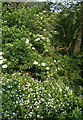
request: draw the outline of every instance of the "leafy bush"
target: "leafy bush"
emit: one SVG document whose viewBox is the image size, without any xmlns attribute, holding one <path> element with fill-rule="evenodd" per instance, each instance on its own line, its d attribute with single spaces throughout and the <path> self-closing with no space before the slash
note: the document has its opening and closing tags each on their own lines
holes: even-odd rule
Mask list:
<svg viewBox="0 0 83 120">
<path fill-rule="evenodd" d="M 82 118 L 82 108 L 81 104 L 82 100 L 81 94 L 78 96 L 76 96 L 73 90 L 62 82 L 60 78 L 58 81 L 55 79 L 54 78 L 50 80 L 51 79 L 47 78 L 46 81 L 40 82 L 37 80 L 31 77 L 29 77 L 27 73 L 24 74 L 16 72 L 18 73 L 13 72 L 15 73 L 14 74 L 6 74 L 2 76 L 3 98 L 3 118 L 7 119 L 9 118 L 13 119 L 22 118 L 51 118 L 49 119 L 56 118 L 68 118 L 66 117 L 73 118 Z"/>
<path fill-rule="evenodd" d="M 3 95 L 2 93 L 3 101 L 3 119 L 7 119 L 12 118 L 10 119 L 38 118 L 53 119 L 64 118 L 75 119 L 82 118 L 82 112 L 83 108 L 82 104 L 82 94 L 83 89 L 82 85 L 83 81 L 82 74 L 82 60 L 83 54 L 78 54 L 69 56 L 70 52 L 66 49 L 62 49 L 64 45 L 67 49 L 69 44 L 68 41 L 72 36 L 71 34 L 67 40 L 67 37 L 69 36 L 63 37 L 62 33 L 63 31 L 59 24 L 62 26 L 62 21 L 64 17 L 64 24 L 68 16 L 66 16 L 64 10 L 62 13 L 64 14 L 58 13 L 59 14 L 53 12 L 47 11 L 36 6 L 30 8 L 19 5 L 8 3 L 3 5 L 2 17 L 3 23 L 3 30 L 2 37 L 3 35 L 2 48 L 2 52 L 0 52 L 0 64 L 2 64 L 2 68 L 3 73 L 2 77 L 2 81 Z M 68 32 L 70 30 L 69 26 L 73 25 L 73 19 L 71 23 L 72 24 L 68 24 L 68 20 L 64 28 L 68 27 Z M 74 35 L 74 33 L 77 28 L 75 25 L 75 29 L 72 34 Z M 54 18 L 56 18 L 58 22 L 55 21 Z M 70 12 L 71 17 L 72 12 Z M 64 42 L 62 45 L 62 40 Z M 61 48 L 61 52 L 60 51 Z"/>
<path fill-rule="evenodd" d="M 81 70 L 79 66 L 80 65 L 81 67 L 81 59 L 77 58 L 75 60 L 71 57 L 69 57 L 66 55 L 60 55 L 58 56 L 59 49 L 59 45 L 60 43 L 59 38 L 57 39 L 58 35 L 57 37 L 58 33 L 60 38 L 60 28 L 55 27 L 57 31 L 55 31 L 55 30 L 50 23 L 51 21 L 52 23 L 52 15 L 56 17 L 57 19 L 57 14 L 55 13 L 50 12 L 50 15 L 48 19 L 49 12 L 47 12 L 41 9 L 37 6 L 36 6 L 29 8 L 30 7 L 25 8 L 24 6 L 19 6 L 19 7 L 16 5 L 11 6 L 11 4 L 7 5 L 4 5 L 3 8 L 3 12 L 2 16 L 3 20 L 3 46 L 2 44 L 3 50 L 3 57 L 7 60 L 3 63 L 8 65 L 7 69 L 6 69 L 8 73 L 12 73 L 14 71 L 19 71 L 24 70 L 22 71 L 30 72 L 30 74 L 36 78 L 43 80 L 49 75 L 53 76 L 57 78 L 59 76 L 68 76 L 71 81 L 76 81 L 76 79 L 82 79 L 80 76 Z M 35 61 L 39 63 L 36 66 L 35 63 L 34 65 Z M 45 70 L 48 68 L 50 70 Z M 4 68 L 3 71 L 4 72 L 5 72 Z M 55 35 L 55 40 L 54 38 Z M 55 46 L 56 43 L 56 48 Z M 44 62 L 44 67 L 43 65 Z M 33 10 L 34 8 L 34 12 Z"/>
</svg>

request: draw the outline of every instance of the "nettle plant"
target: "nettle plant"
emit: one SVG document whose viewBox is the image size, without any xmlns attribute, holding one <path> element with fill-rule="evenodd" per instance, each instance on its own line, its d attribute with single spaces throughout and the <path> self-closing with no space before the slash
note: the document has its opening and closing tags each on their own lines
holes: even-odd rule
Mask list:
<svg viewBox="0 0 83 120">
<path fill-rule="evenodd" d="M 22 75 L 22 73 L 15 73 L 14 71 L 14 74 L 8 74 L 2 75 L 2 79 L 3 97 L 3 103 L 2 114 L 4 119 L 15 119 L 36 118 L 40 119 L 41 118 L 49 119 L 68 118 L 73 118 L 73 119 L 77 118 L 81 119 L 82 117 L 82 99 L 80 96 L 81 95 L 79 92 L 79 96 L 77 95 L 75 93 L 70 87 L 64 84 L 61 80 L 60 78 L 57 82 L 57 80 L 53 78 L 52 80 L 48 78 L 44 81 L 43 82 L 36 80 L 33 78 L 28 76 L 26 73 Z"/>
</svg>

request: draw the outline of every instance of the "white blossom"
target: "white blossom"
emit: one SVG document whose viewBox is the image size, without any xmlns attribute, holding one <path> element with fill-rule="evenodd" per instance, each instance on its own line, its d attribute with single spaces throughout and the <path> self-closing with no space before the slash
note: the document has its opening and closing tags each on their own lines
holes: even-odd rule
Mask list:
<svg viewBox="0 0 83 120">
<path fill-rule="evenodd" d="M 56 62 L 56 60 L 53 61 Z"/>
<path fill-rule="evenodd" d="M 60 87 L 59 89 L 60 93 L 62 90 Z"/>
<path fill-rule="evenodd" d="M 42 19 L 43 19 L 43 17 L 39 17 Z"/>
<path fill-rule="evenodd" d="M 48 52 L 47 48 L 45 51 Z"/>
<path fill-rule="evenodd" d="M 49 67 L 46 67 L 46 70 L 49 70 Z"/>
<path fill-rule="evenodd" d="M 40 39 L 41 38 L 37 38 L 36 41 L 39 41 Z"/>
<path fill-rule="evenodd" d="M 18 104 L 18 101 L 15 102 Z"/>
<path fill-rule="evenodd" d="M 59 66 L 57 69 L 60 70 Z"/>
<path fill-rule="evenodd" d="M 44 98 L 41 98 L 41 101 L 44 101 Z"/>
<path fill-rule="evenodd" d="M 15 113 L 12 114 L 15 115 Z"/>
<path fill-rule="evenodd" d="M 3 60 L 0 60 L 0 64 L 4 63 L 3 62 Z"/>
<path fill-rule="evenodd" d="M 36 61 L 34 61 L 33 64 L 37 65 L 39 63 Z"/>
<path fill-rule="evenodd" d="M 26 41 L 27 45 L 29 42 L 29 40 L 27 38 Z"/>
<path fill-rule="evenodd" d="M 40 115 L 37 115 L 37 117 L 40 117 Z"/>
<path fill-rule="evenodd" d="M 45 63 L 41 63 L 42 66 L 45 66 Z"/>
<path fill-rule="evenodd" d="M 2 65 L 2 68 L 7 68 L 7 65 L 5 64 L 6 65 Z"/>
<path fill-rule="evenodd" d="M 39 108 L 39 106 L 36 107 Z"/>
<path fill-rule="evenodd" d="M 72 90 L 70 90 L 71 95 L 72 94 Z"/>
<path fill-rule="evenodd" d="M 36 48 L 32 47 L 33 50 L 36 50 L 34 49 Z"/>
<path fill-rule="evenodd" d="M 42 29 L 45 31 L 46 31 L 46 29 Z"/>
<path fill-rule="evenodd" d="M 18 75 L 21 75 L 21 73 L 18 73 Z"/>
<path fill-rule="evenodd" d="M 42 37 L 42 39 L 45 39 L 45 37 Z"/>
<path fill-rule="evenodd" d="M 0 59 L 3 59 L 2 55 L 1 57 L 0 55 Z"/>
<path fill-rule="evenodd" d="M 43 118 L 43 116 L 40 117 Z"/>
</svg>

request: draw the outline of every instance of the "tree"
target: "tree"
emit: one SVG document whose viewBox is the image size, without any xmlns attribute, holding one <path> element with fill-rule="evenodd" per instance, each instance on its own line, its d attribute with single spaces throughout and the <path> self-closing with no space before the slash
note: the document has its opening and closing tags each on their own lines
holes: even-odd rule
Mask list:
<svg viewBox="0 0 83 120">
<path fill-rule="evenodd" d="M 82 32 L 83 28 L 83 2 L 82 0 L 81 7 L 79 13 L 80 20 L 79 18 L 80 22 L 79 20 L 80 24 L 80 25 L 77 31 L 77 37 L 78 35 L 76 42 L 75 41 L 74 53 L 80 53 L 81 46 L 82 42 L 82 38 L 83 30 Z"/>
</svg>

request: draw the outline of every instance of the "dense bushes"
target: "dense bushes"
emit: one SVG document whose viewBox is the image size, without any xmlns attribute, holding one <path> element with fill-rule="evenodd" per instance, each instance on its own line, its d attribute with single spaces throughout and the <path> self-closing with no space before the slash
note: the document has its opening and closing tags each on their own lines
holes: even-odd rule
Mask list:
<svg viewBox="0 0 83 120">
<path fill-rule="evenodd" d="M 48 12 L 36 6 L 30 8 L 28 7 L 26 8 L 22 5 L 16 5 L 9 4 L 4 4 L 2 13 L 3 27 L 2 35 L 3 37 L 2 52 L 0 58 L 1 60 L 3 55 L 3 60 L 4 61 L 0 60 L 0 64 L 2 64 L 3 72 L 2 80 L 3 94 L 3 118 L 19 118 L 48 118 L 52 119 L 63 118 L 69 118 L 73 119 L 78 118 L 82 119 L 82 110 L 83 106 L 81 105 L 82 99 L 81 94 L 82 96 L 82 79 L 81 74 L 82 70 L 81 68 L 82 58 L 83 54 L 68 56 L 70 55 L 69 51 L 65 49 L 59 50 L 65 45 L 61 44 L 63 39 L 66 46 L 66 42 L 67 36 L 64 38 L 62 34 L 62 26 L 58 25 L 53 19 L 55 17 L 59 23 L 60 25 L 60 21 L 62 24 L 62 20 L 61 16 L 59 20 L 59 18 L 55 12 Z M 68 43 L 66 47 L 67 49 L 69 44 Z M 70 38 L 72 39 L 71 35 L 70 34 Z M 54 21 L 55 23 L 57 25 L 54 25 Z M 59 16 L 61 14 L 59 13 L 58 13 Z M 76 27 L 75 25 L 75 29 L 76 31 Z M 64 14 L 63 17 L 64 19 Z"/>
<path fill-rule="evenodd" d="M 46 71 L 46 67 L 50 67 L 53 66 L 56 70 L 60 65 L 60 74 L 63 75 L 75 76 L 74 80 L 75 79 L 79 79 L 81 77 L 79 76 L 80 70 L 78 64 L 81 64 L 79 57 L 76 61 L 79 59 L 79 63 L 75 62 L 74 59 L 72 59 L 69 57 L 65 55 L 63 56 L 65 57 L 61 56 L 58 57 L 59 48 L 60 41 L 57 35 L 58 35 L 58 33 L 61 38 L 60 34 L 56 31 L 53 30 L 56 29 L 50 26 L 51 25 L 49 21 L 53 22 L 52 21 L 50 16 L 48 19 L 49 12 L 44 11 L 37 6 L 32 7 L 30 8 L 26 8 L 25 10 L 24 6 L 22 6 L 19 8 L 16 6 L 11 7 L 4 5 L 3 10 L 3 53 L 4 51 L 3 57 L 7 59 L 8 60 L 4 62 L 7 63 L 8 67 L 7 69 L 9 73 L 10 73 L 15 70 L 19 71 L 23 70 L 31 72 L 31 74 L 33 74 L 35 73 L 31 70 L 33 69 L 38 75 L 38 72 L 43 70 L 44 73 Z M 36 60 L 38 63 L 39 64 L 34 67 L 34 64 L 33 64 Z M 45 63 L 45 67 L 42 67 L 41 63 Z M 52 14 L 56 16 L 57 13 L 50 13 L 52 17 Z M 64 65 L 64 62 L 68 62 L 67 63 L 66 65 Z M 56 67 L 54 61 L 54 60 L 56 60 Z M 60 32 L 57 27 L 56 25 L 57 30 Z M 73 66 L 71 66 L 71 64 L 72 62 L 73 64 Z M 51 28 L 53 29 L 51 31 L 50 27 Z M 74 64 L 77 64 L 76 67 Z M 12 18 L 15 17 L 16 19 Z M 57 61 L 60 60 L 59 62 Z M 76 70 L 73 69 L 75 68 Z M 8 11 L 7 9 L 8 7 Z M 34 12 L 33 10 L 34 8 Z M 55 35 L 55 39 L 54 37 Z"/>
<path fill-rule="evenodd" d="M 33 78 L 29 77 L 27 73 L 23 74 L 16 72 L 18 73 L 11 74 L 11 76 L 8 74 L 3 75 L 2 77 L 3 85 L 2 83 L 3 91 L 3 118 L 13 118 L 11 119 L 22 118 L 51 118 L 49 119 L 58 118 L 73 118 L 71 119 L 77 118 L 81 119 L 82 117 L 82 108 L 81 110 L 82 104 L 81 105 L 82 100 L 81 95 L 79 92 L 79 97 L 75 95 L 73 89 L 63 83 L 61 79 L 58 79 L 58 82 L 57 80 L 53 78 L 51 79 L 47 78 L 45 81 L 41 82 L 38 81 Z M 66 80 L 68 81 L 67 78 Z"/>
</svg>

